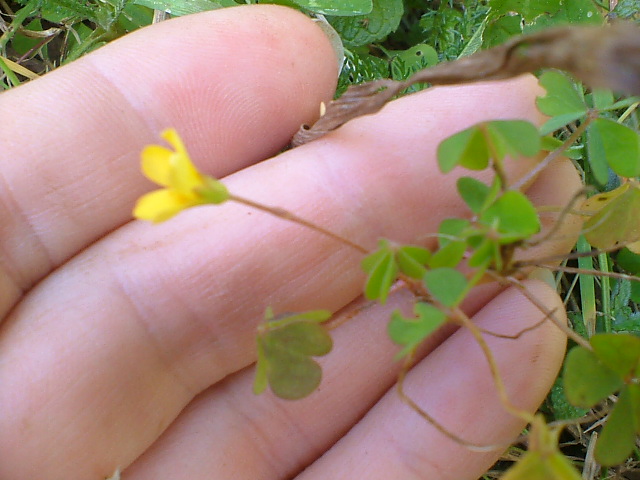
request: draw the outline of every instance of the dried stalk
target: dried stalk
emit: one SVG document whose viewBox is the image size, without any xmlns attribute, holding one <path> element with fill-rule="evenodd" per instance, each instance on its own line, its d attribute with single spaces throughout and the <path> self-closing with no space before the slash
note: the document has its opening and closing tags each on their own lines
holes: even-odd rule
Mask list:
<svg viewBox="0 0 640 480">
<path fill-rule="evenodd" d="M 303 126 L 292 139 L 292 146 L 298 146 L 320 137 L 359 116 L 375 113 L 402 90 L 416 83 L 429 83 L 433 85 L 446 85 L 505 79 L 547 68 L 560 69 L 571 73 L 591 87 L 604 87 L 632 94 L 640 94 L 640 28 L 629 22 L 618 22 L 604 27 L 571 26 L 555 28 L 514 38 L 502 45 L 420 71 L 405 81 L 379 80 L 350 87 L 340 98 L 329 103 L 325 114 L 311 127 Z"/>
</svg>

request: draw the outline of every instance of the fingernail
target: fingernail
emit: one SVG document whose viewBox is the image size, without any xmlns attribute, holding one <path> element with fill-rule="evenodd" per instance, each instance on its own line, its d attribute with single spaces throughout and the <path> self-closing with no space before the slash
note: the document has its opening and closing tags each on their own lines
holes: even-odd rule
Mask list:
<svg viewBox="0 0 640 480">
<path fill-rule="evenodd" d="M 543 268 L 534 268 L 529 274 L 526 278 L 533 279 L 543 281 L 555 289 L 557 286 L 555 278 L 553 274 L 549 269 Z"/>
<path fill-rule="evenodd" d="M 344 48 L 340 36 L 323 15 L 318 15 L 312 19 L 322 30 L 328 38 L 333 48 L 336 58 L 338 66 L 338 74 L 340 74 L 343 64 L 345 56 L 344 55 Z"/>
</svg>

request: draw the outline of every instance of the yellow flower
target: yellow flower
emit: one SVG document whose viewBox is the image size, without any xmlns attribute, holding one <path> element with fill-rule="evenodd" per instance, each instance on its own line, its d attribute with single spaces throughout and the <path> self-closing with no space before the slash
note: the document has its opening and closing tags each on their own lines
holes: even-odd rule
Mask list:
<svg viewBox="0 0 640 480">
<path fill-rule="evenodd" d="M 174 151 L 158 145 L 147 146 L 141 153 L 142 172 L 151 180 L 165 187 L 142 196 L 138 201 L 133 212 L 134 217 L 158 223 L 168 219 L 185 209 L 194 206 L 209 203 L 219 204 L 230 198 L 226 187 L 220 182 L 214 178 L 203 174 L 194 166 L 182 141 L 175 129 L 167 129 L 160 135 L 173 147 Z"/>
</svg>

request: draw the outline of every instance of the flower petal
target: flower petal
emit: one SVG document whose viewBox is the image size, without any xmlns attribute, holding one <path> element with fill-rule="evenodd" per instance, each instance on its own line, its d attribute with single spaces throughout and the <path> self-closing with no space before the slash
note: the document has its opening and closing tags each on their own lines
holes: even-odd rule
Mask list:
<svg viewBox="0 0 640 480">
<path fill-rule="evenodd" d="M 176 153 L 172 159 L 173 163 L 171 172 L 170 183 L 172 187 L 182 192 L 190 192 L 205 185 L 204 177 L 193 164 L 186 152 L 184 154 Z"/>
<path fill-rule="evenodd" d="M 176 155 L 174 152 L 164 147 L 156 145 L 151 145 L 144 148 L 141 154 L 141 165 L 144 175 L 151 180 L 163 186 L 170 186 L 172 165 L 172 156 Z"/>
<path fill-rule="evenodd" d="M 189 207 L 202 204 L 203 200 L 196 196 L 192 195 L 185 195 L 175 190 L 169 189 L 161 189 L 149 193 L 141 197 L 138 201 L 133 212 L 133 216 L 139 219 L 148 220 L 157 223 L 162 222 L 172 217 L 181 211 Z"/>
<path fill-rule="evenodd" d="M 172 128 L 168 128 L 161 133 L 161 136 L 175 149 L 175 153 L 170 157 L 171 166 L 169 170 L 169 176 L 166 185 L 185 193 L 190 192 L 205 185 L 203 176 L 194 165 L 182 140 L 176 130 Z"/>
<path fill-rule="evenodd" d="M 168 128 L 161 132 L 161 137 L 165 139 L 174 149 L 176 153 L 183 154 L 188 157 L 188 154 L 181 138 L 177 132 L 174 128 Z"/>
</svg>

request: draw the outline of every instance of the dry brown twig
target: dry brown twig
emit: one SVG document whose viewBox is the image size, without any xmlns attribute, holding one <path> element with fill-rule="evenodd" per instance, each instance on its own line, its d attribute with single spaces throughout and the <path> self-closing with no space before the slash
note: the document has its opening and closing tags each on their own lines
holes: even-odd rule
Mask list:
<svg viewBox="0 0 640 480">
<path fill-rule="evenodd" d="M 555 68 L 569 72 L 592 87 L 605 87 L 635 95 L 640 93 L 640 28 L 629 22 L 617 22 L 604 27 L 571 26 L 555 28 L 514 38 L 502 45 L 450 62 L 440 64 L 420 71 L 405 81 L 379 80 L 350 87 L 339 99 L 330 102 L 324 115 L 311 127 L 303 126 L 292 139 L 292 147 L 298 146 L 320 137 L 359 116 L 375 113 L 405 88 L 417 83 L 429 83 L 433 85 L 446 85 L 505 79 L 547 68 Z"/>
</svg>

